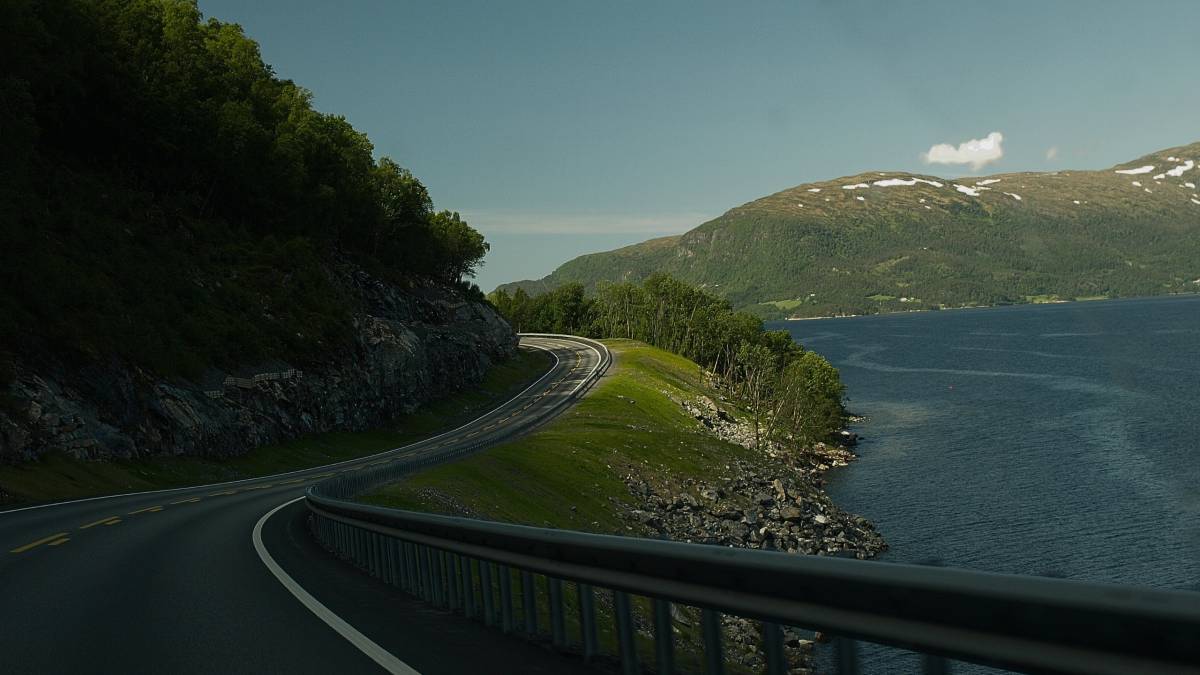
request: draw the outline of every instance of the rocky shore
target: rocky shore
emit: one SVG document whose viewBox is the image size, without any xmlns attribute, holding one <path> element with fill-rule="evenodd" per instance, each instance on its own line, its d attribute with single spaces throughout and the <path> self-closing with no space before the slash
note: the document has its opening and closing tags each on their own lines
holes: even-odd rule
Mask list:
<svg viewBox="0 0 1200 675">
<path fill-rule="evenodd" d="M 353 344 L 310 364 L 252 364 L 232 373 L 214 371 L 201 383 L 164 379 L 126 362 L 98 362 L 81 369 L 70 368 L 48 355 L 19 355 L 14 365 L 15 377 L 3 395 L 5 405 L 0 408 L 0 462 L 19 463 L 57 452 L 88 460 L 169 455 L 236 456 L 257 447 L 330 430 L 358 431 L 376 428 L 424 403 L 480 381 L 491 364 L 513 354 L 518 340 L 510 326 L 485 303 L 468 300 L 456 291 L 436 286 L 401 289 L 374 278 L 361 269 L 343 264 L 329 272 L 353 300 Z"/>
<path fill-rule="evenodd" d="M 869 520 L 840 510 L 822 489 L 824 472 L 836 466 L 844 466 L 855 458 L 848 448 L 819 442 L 814 447 L 795 450 L 764 444 L 757 459 L 730 461 L 724 474 L 703 480 L 688 478 L 676 481 L 669 476 L 649 476 L 630 465 L 622 480 L 633 498 L 630 502 L 614 501 L 631 534 L 713 545 L 782 551 L 793 554 L 824 555 L 870 559 L 888 547 Z M 710 398 L 675 401 L 720 438 L 755 450 L 753 429 Z M 761 669 L 765 665 L 758 622 L 727 616 L 723 620 L 728 657 L 750 668 Z M 810 632 L 787 628 L 785 632 L 785 651 L 792 673 L 808 673 L 812 666 L 813 644 L 818 637 Z M 675 620 L 688 623 L 688 612 L 682 612 Z M 851 444 L 856 438 L 847 434 L 845 441 Z"/>
</svg>

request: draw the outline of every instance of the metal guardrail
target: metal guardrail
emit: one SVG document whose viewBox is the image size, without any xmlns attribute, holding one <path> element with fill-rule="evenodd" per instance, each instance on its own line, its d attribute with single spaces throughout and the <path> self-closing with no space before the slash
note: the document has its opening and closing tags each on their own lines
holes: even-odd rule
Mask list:
<svg viewBox="0 0 1200 675">
<path fill-rule="evenodd" d="M 578 621 L 571 621 L 585 659 L 599 655 L 596 589 L 611 592 L 611 622 L 622 672 L 640 673 L 638 641 L 652 636 L 654 671 L 667 674 L 677 670 L 672 604 L 700 608 L 704 669 L 710 674 L 724 671 L 720 615 L 730 614 L 760 621 L 762 656 L 771 675 L 788 672 L 781 626 L 795 626 L 834 634 L 837 673 L 858 673 L 856 639 L 922 652 L 924 673 L 949 673 L 948 658 L 1027 672 L 1092 673 L 1200 673 L 1200 594 L 940 568 L 808 556 L 547 529 L 388 509 L 349 501 L 351 497 L 425 467 L 476 451 L 478 446 L 466 447 L 335 478 L 312 486 L 306 494 L 315 536 L 327 547 L 378 578 L 437 605 L 500 628 L 568 647 L 564 584 L 573 583 Z M 640 631 L 633 610 L 638 596 L 648 598 L 652 620 Z M 540 625 L 539 616 L 549 616 L 549 626 Z"/>
</svg>

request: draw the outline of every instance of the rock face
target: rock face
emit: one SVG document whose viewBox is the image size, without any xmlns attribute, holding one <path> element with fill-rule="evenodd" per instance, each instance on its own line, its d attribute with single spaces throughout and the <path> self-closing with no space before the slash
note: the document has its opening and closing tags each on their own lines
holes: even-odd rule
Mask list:
<svg viewBox="0 0 1200 675">
<path fill-rule="evenodd" d="M 165 380 L 131 365 L 115 362 L 98 363 L 76 371 L 41 359 L 36 367 L 17 359 L 14 378 L 0 411 L 0 462 L 29 461 L 49 452 L 64 452 L 81 459 L 130 458 L 157 455 L 235 456 L 259 446 L 289 440 L 305 434 L 335 430 L 357 431 L 379 426 L 425 402 L 480 381 L 490 365 L 515 353 L 517 339 L 511 327 L 486 304 L 466 300 L 456 293 L 437 286 L 402 290 L 377 280 L 360 270 L 343 265 L 333 274 L 357 301 L 353 318 L 354 346 L 297 369 L 293 364 L 275 363 L 242 370 L 234 376 L 215 372 L 203 386 L 179 380 Z"/>
</svg>

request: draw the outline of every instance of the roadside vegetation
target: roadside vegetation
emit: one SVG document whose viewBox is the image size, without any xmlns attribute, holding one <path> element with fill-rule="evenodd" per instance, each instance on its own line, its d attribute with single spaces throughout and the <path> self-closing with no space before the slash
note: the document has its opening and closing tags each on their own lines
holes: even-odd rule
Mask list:
<svg viewBox="0 0 1200 675">
<path fill-rule="evenodd" d="M 551 364 L 549 357 L 542 351 L 522 349 L 510 360 L 492 367 L 479 387 L 429 404 L 410 414 L 399 417 L 385 428 L 359 433 L 333 432 L 315 435 L 279 445 L 261 447 L 235 458 L 162 457 L 136 460 L 82 461 L 59 454 L 46 456 L 36 461 L 12 466 L 0 465 L 0 504 L 43 502 L 144 490 L 179 487 L 263 476 L 325 465 L 366 456 L 404 445 L 461 425 L 513 396 L 547 371 Z"/>
</svg>

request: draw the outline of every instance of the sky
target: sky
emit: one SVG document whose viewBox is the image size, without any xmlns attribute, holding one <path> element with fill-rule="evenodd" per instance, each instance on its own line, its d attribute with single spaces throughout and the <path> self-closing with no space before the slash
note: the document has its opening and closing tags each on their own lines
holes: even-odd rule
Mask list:
<svg viewBox="0 0 1200 675">
<path fill-rule="evenodd" d="M 931 173 L 947 177 L 1009 171 L 1102 168 L 1158 150 L 1199 140 L 1200 1 L 858 2 L 591 2 L 568 0 L 492 2 L 365 0 L 198 0 L 205 15 L 241 24 L 279 75 L 312 90 L 317 109 L 342 115 L 371 138 L 378 155 L 391 157 L 414 172 L 428 188 L 437 207 L 458 211 L 488 238 L 492 249 L 476 280 L 486 292 L 506 281 L 541 277 L 574 256 L 686 231 L 738 205 L 798 184 L 871 170 Z"/>
</svg>

